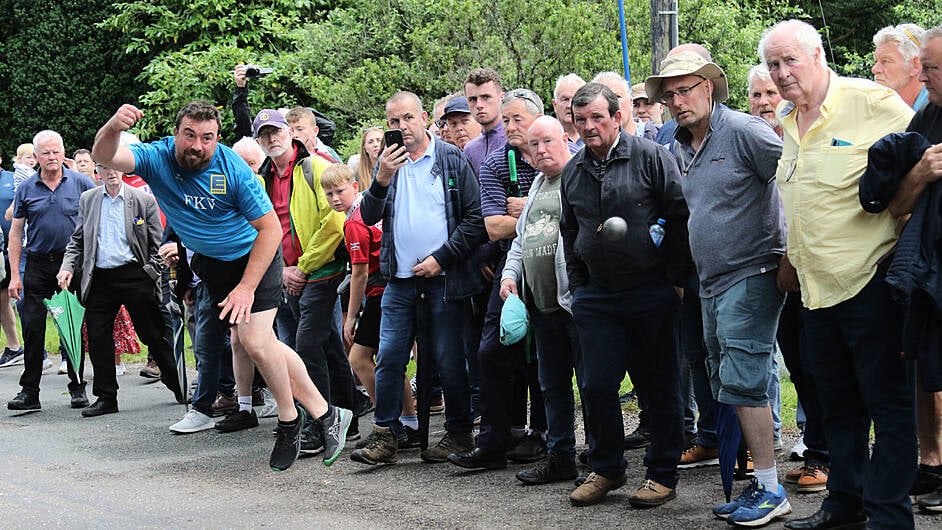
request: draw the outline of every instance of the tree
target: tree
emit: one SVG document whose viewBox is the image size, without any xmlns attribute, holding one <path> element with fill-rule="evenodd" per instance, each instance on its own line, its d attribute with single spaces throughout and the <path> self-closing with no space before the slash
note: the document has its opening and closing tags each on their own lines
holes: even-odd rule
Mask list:
<svg viewBox="0 0 942 530">
<path fill-rule="evenodd" d="M 90 148 L 97 128 L 118 105 L 143 90 L 143 85 L 133 78 L 146 62 L 122 56 L 121 38 L 95 28 L 95 24 L 104 18 L 111 5 L 107 0 L 36 0 L 27 3 L 8 0 L 1 0 L 0 5 L 0 24 L 6 30 L 5 38 L 0 44 L 0 123 L 6 124 L 6 132 L 0 140 L 0 151 L 9 162 L 18 144 L 31 141 L 34 134 L 43 129 L 53 129 L 63 135 L 67 154 L 80 147 Z"/>
</svg>

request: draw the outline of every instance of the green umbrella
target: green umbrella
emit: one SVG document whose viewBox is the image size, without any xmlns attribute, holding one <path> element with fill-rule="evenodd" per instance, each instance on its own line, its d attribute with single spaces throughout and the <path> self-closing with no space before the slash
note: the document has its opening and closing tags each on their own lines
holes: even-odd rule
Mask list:
<svg viewBox="0 0 942 530">
<path fill-rule="evenodd" d="M 82 326 L 85 310 L 78 300 L 74 293 L 64 290 L 55 294 L 49 299 L 43 300 L 44 304 L 52 316 L 55 325 L 59 332 L 62 344 L 66 351 L 68 359 L 76 374 L 80 373 L 80 369 L 82 361 Z"/>
</svg>

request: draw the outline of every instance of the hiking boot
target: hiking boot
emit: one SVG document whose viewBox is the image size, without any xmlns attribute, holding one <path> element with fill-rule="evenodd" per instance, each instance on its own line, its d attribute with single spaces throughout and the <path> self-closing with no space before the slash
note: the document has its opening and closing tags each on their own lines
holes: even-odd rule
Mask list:
<svg viewBox="0 0 942 530">
<path fill-rule="evenodd" d="M 33 410 L 41 410 L 41 405 L 38 396 L 21 390 L 11 401 L 8 402 L 7 407 L 10 410 L 18 410 L 22 411 Z"/>
<path fill-rule="evenodd" d="M 227 433 L 256 427 L 259 425 L 258 418 L 253 409 L 246 411 L 238 410 L 230 414 L 225 418 L 215 424 L 215 429 L 221 432 Z"/>
<path fill-rule="evenodd" d="M 706 466 L 719 465 L 718 456 L 718 447 L 708 448 L 696 443 L 689 447 L 682 453 L 680 462 L 677 467 L 679 469 L 689 469 Z"/>
<path fill-rule="evenodd" d="M 803 464 L 785 473 L 784 478 L 784 482 L 787 484 L 797 484 L 800 477 L 804 474 L 805 465 Z"/>
<path fill-rule="evenodd" d="M 539 485 L 575 479 L 578 475 L 575 463 L 571 457 L 550 452 L 546 460 L 542 462 L 533 468 L 518 471 L 515 476 L 520 481 L 525 484 L 532 485 Z"/>
<path fill-rule="evenodd" d="M 291 467 L 298 457 L 300 453 L 300 436 L 302 428 L 306 420 L 307 415 L 303 408 L 296 406 L 298 414 L 295 422 L 291 425 L 287 426 L 280 424 L 276 436 L 276 440 L 270 456 L 270 466 L 273 471 L 284 471 Z"/>
<path fill-rule="evenodd" d="M 806 463 L 803 473 L 797 480 L 797 491 L 801 493 L 808 493 L 824 491 L 827 487 L 829 468 L 825 466 L 815 463 Z"/>
<path fill-rule="evenodd" d="M 675 489 L 667 487 L 657 482 L 647 478 L 644 483 L 628 499 L 629 504 L 637 508 L 647 508 L 659 506 L 675 498 L 676 494 Z"/>
<path fill-rule="evenodd" d="M 301 456 L 313 456 L 321 453 L 325 450 L 323 432 L 319 425 L 313 420 L 309 419 L 302 428 L 300 450 Z"/>
<path fill-rule="evenodd" d="M 500 451 L 485 451 L 479 448 L 474 448 L 473 450 L 450 454 L 448 457 L 448 461 L 460 467 L 468 469 L 504 469 L 507 465 L 507 459 L 504 453 Z"/>
<path fill-rule="evenodd" d="M 330 406 L 330 415 L 326 418 L 319 420 L 323 434 L 325 451 L 323 458 L 323 462 L 325 466 L 330 466 L 337 459 L 344 448 L 349 427 L 354 416 L 351 411 L 342 407 Z"/>
<path fill-rule="evenodd" d="M 533 463 L 546 457 L 546 444 L 542 435 L 538 432 L 530 430 L 527 434 L 522 437 L 511 451 L 507 452 L 506 458 L 516 463 Z"/>
<path fill-rule="evenodd" d="M 144 378 L 151 379 L 159 379 L 161 374 L 159 368 L 154 360 L 148 360 L 147 364 L 139 370 L 139 375 Z"/>
<path fill-rule="evenodd" d="M 639 425 L 635 430 L 624 438 L 624 450 L 630 450 L 644 448 L 650 445 L 650 433 L 647 428 L 643 428 Z"/>
<path fill-rule="evenodd" d="M 214 428 L 214 423 L 211 417 L 200 412 L 194 409 L 190 409 L 181 420 L 169 427 L 170 431 L 176 434 L 188 434 L 210 429 Z"/>
<path fill-rule="evenodd" d="M 448 461 L 448 455 L 455 453 L 460 453 L 474 449 L 474 441 L 471 433 L 457 433 L 448 431 L 439 441 L 436 445 L 421 452 L 420 456 L 423 461 L 431 463 L 442 463 Z"/>
<path fill-rule="evenodd" d="M 373 430 L 367 438 L 365 447 L 355 450 L 351 455 L 351 460 L 365 464 L 372 465 L 376 465 L 382 463 L 395 464 L 397 457 L 397 438 L 390 428 L 374 425 Z"/>
<path fill-rule="evenodd" d="M 596 504 L 602 501 L 608 492 L 619 488 L 625 485 L 627 478 L 625 473 L 614 479 L 610 479 L 592 472 L 586 479 L 584 483 L 571 492 L 569 497 L 572 505 L 577 506 L 587 506 Z"/>
<path fill-rule="evenodd" d="M 735 526 L 760 526 L 766 524 L 775 518 L 790 513 L 792 509 L 785 493 L 784 487 L 779 484 L 777 493 L 768 490 L 760 483 L 753 478 L 751 483 L 747 489 L 751 490 L 748 495 L 743 498 L 741 506 L 726 518 L 728 524 Z"/>
<path fill-rule="evenodd" d="M 0 355 L 0 367 L 5 367 L 17 365 L 22 365 L 24 362 L 24 351 L 22 347 L 15 350 L 5 347 L 2 355 Z"/>
<path fill-rule="evenodd" d="M 217 392 L 217 397 L 211 407 L 213 417 L 224 416 L 230 415 L 239 410 L 239 405 L 235 396 L 227 396 L 221 392 Z"/>
</svg>

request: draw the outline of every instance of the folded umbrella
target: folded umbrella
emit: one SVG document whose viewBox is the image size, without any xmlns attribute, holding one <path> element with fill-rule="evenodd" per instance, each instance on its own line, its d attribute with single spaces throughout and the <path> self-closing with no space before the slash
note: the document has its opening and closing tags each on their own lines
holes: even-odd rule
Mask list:
<svg viewBox="0 0 942 530">
<path fill-rule="evenodd" d="M 42 300 L 48 310 L 59 333 L 62 345 L 66 352 L 67 358 L 75 373 L 79 375 L 82 362 L 82 326 L 85 310 L 78 300 L 75 294 L 67 290 L 61 290 L 49 299 Z"/>
</svg>

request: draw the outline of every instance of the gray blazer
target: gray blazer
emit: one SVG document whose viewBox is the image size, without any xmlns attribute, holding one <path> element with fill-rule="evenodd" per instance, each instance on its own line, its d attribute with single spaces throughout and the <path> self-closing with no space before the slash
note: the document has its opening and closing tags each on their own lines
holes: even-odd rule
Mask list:
<svg viewBox="0 0 942 530">
<path fill-rule="evenodd" d="M 125 184 L 124 188 L 125 210 L 125 225 L 127 237 L 131 250 L 137 262 L 142 264 L 145 271 L 154 283 L 154 290 L 159 300 L 160 296 L 158 281 L 160 277 L 162 262 L 158 254 L 162 236 L 162 228 L 155 199 L 149 194 Z M 69 271 L 76 275 L 76 268 L 80 269 L 81 276 L 79 300 L 85 306 L 97 257 L 98 245 L 97 239 L 99 230 L 101 207 L 105 191 L 102 186 L 83 192 L 80 198 L 78 222 L 66 249 L 60 271 Z"/>
</svg>

